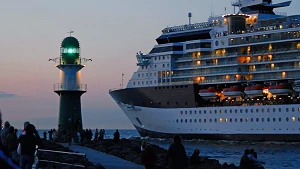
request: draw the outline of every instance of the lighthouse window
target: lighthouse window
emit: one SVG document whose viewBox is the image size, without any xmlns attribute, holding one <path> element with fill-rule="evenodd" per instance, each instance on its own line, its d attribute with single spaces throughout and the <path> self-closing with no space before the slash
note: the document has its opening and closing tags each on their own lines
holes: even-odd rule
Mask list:
<svg viewBox="0 0 300 169">
<path fill-rule="evenodd" d="M 276 122 L 276 118 L 273 118 L 273 122 Z"/>
<path fill-rule="evenodd" d="M 295 112 L 295 108 L 292 108 L 292 112 Z"/>
<path fill-rule="evenodd" d="M 289 110 L 290 109 L 286 108 L 286 112 L 289 112 Z"/>
<path fill-rule="evenodd" d="M 289 120 L 288 116 L 286 119 L 287 123 Z"/>
</svg>

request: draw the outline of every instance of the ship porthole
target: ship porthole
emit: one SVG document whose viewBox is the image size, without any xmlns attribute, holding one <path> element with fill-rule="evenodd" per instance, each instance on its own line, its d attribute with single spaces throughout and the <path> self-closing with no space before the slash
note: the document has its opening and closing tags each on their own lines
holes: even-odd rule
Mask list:
<svg viewBox="0 0 300 169">
<path fill-rule="evenodd" d="M 286 119 L 287 123 L 289 120 L 288 116 Z"/>
<path fill-rule="evenodd" d="M 286 108 L 286 112 L 289 112 L 289 108 Z"/>
<path fill-rule="evenodd" d="M 276 110 L 277 109 L 273 108 L 273 112 L 276 112 Z"/>
<path fill-rule="evenodd" d="M 295 108 L 292 108 L 292 112 L 295 112 Z"/>
</svg>

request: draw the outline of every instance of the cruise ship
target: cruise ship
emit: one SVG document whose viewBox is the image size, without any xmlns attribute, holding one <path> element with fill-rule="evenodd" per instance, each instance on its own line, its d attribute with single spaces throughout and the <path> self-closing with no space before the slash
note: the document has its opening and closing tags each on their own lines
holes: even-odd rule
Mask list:
<svg viewBox="0 0 300 169">
<path fill-rule="evenodd" d="M 162 30 L 162 34 L 156 39 L 157 43 L 148 54 L 137 52 L 137 70 L 132 76 L 125 88 L 112 89 L 108 92 L 142 136 L 167 138 L 179 133 L 184 139 L 225 140 L 279 141 L 300 141 L 300 101 L 299 97 L 300 83 L 300 15 L 289 16 L 285 13 L 277 13 L 273 10 L 277 8 L 289 7 L 293 1 L 287 1 L 276 4 L 269 0 L 239 0 L 231 3 L 236 12 L 219 16 L 210 16 L 207 22 L 197 23 L 190 23 L 180 26 L 168 27 Z"/>
</svg>

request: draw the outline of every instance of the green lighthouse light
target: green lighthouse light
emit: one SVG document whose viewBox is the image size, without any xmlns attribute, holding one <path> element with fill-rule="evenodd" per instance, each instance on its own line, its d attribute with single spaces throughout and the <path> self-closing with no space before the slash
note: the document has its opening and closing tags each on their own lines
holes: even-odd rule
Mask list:
<svg viewBox="0 0 300 169">
<path fill-rule="evenodd" d="M 72 49 L 68 49 L 67 52 L 70 53 L 76 53 L 73 51 L 76 51 Z"/>
</svg>

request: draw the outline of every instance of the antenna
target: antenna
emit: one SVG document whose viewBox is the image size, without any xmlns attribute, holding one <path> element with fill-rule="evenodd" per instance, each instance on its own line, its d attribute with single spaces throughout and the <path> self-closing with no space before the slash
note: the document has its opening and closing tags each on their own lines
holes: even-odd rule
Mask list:
<svg viewBox="0 0 300 169">
<path fill-rule="evenodd" d="M 189 12 L 188 14 L 189 20 L 189 24 L 191 24 L 191 21 L 192 13 Z"/>
<path fill-rule="evenodd" d="M 210 1 L 211 3 L 211 18 L 213 16 L 212 11 L 213 7 L 212 6 L 212 0 Z"/>
<path fill-rule="evenodd" d="M 241 11 L 241 0 L 239 0 L 239 14 Z"/>
<path fill-rule="evenodd" d="M 69 33 L 71 38 L 71 34 L 75 32 L 74 31 L 70 29 L 70 31 L 66 33 Z"/>
</svg>

